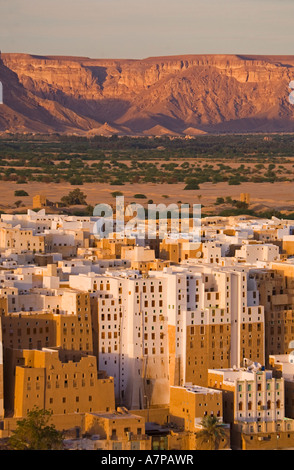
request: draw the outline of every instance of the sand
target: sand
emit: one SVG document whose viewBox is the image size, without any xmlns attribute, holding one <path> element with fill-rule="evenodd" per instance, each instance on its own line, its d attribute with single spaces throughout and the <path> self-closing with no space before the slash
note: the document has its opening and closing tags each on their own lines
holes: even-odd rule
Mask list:
<svg viewBox="0 0 294 470">
<path fill-rule="evenodd" d="M 240 199 L 240 193 L 245 192 L 250 194 L 252 207 L 269 208 L 274 208 L 278 210 L 285 210 L 294 211 L 294 182 L 264 183 L 248 183 L 250 182 L 235 186 L 231 186 L 226 183 L 220 183 L 216 184 L 208 183 L 201 184 L 199 190 L 194 190 L 190 191 L 184 190 L 185 184 L 126 184 L 122 186 L 115 186 L 107 184 L 89 183 L 79 186 L 79 187 L 87 196 L 87 203 L 95 206 L 96 204 L 103 203 L 113 204 L 115 201 L 111 193 L 115 191 L 121 191 L 125 197 L 125 203 L 135 202 L 145 205 L 150 198 L 156 203 L 166 203 L 164 204 L 177 203 L 202 204 L 205 212 L 215 209 L 214 203 L 217 197 L 225 197 L 229 196 L 238 200 Z M 0 191 L 0 207 L 2 211 L 15 209 L 14 203 L 21 199 L 26 208 L 31 208 L 33 196 L 40 194 L 44 194 L 51 202 L 58 202 L 61 198 L 77 187 L 69 184 L 43 183 L 34 182 L 26 184 L 17 184 L 13 182 L 8 182 L 2 181 Z M 20 197 L 14 196 L 14 191 L 23 189 L 30 195 L 26 197 Z M 145 194 L 148 199 L 137 199 L 133 197 L 136 193 Z M 168 198 L 162 197 L 168 194 Z"/>
</svg>

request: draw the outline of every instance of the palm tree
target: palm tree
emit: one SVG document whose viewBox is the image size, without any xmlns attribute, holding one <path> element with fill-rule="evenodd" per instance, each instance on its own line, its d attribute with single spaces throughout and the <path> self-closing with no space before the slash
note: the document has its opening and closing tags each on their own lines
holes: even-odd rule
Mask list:
<svg viewBox="0 0 294 470">
<path fill-rule="evenodd" d="M 209 416 L 206 416 L 202 419 L 201 424 L 202 428 L 197 434 L 197 438 L 200 438 L 202 442 L 205 442 L 209 444 L 210 450 L 218 450 L 221 439 L 226 438 L 226 433 L 222 425 L 217 417 L 213 415 Z"/>
</svg>

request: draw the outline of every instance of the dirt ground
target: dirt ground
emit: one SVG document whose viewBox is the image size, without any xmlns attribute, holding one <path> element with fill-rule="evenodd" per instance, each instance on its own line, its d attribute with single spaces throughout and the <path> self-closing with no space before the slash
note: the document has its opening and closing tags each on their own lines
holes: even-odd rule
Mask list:
<svg viewBox="0 0 294 470">
<path fill-rule="evenodd" d="M 213 206 L 217 197 L 225 197 L 229 196 L 239 201 L 241 192 L 249 193 L 251 200 L 250 208 L 257 210 L 265 210 L 270 207 L 279 210 L 294 211 L 294 182 L 280 182 L 278 183 L 245 183 L 235 186 L 231 186 L 226 183 L 220 183 L 216 184 L 208 183 L 201 184 L 199 190 L 188 191 L 184 189 L 185 184 L 126 184 L 122 186 L 116 186 L 105 184 L 88 183 L 78 187 L 87 195 L 87 203 L 94 206 L 101 203 L 114 204 L 115 200 L 111 193 L 119 190 L 125 196 L 125 204 L 135 202 L 145 205 L 150 198 L 155 203 L 178 203 L 201 204 L 205 212 L 214 211 L 217 206 Z M 18 184 L 11 182 L 2 181 L 0 191 L 0 209 L 10 211 L 16 209 L 15 202 L 21 200 L 23 205 L 21 209 L 32 207 L 32 200 L 34 195 L 43 194 L 49 201 L 58 202 L 64 196 L 77 187 L 69 184 L 41 183 Z M 14 190 L 25 190 L 30 196 L 22 197 L 14 196 Z M 146 199 L 137 199 L 133 197 L 138 193 L 146 195 Z"/>
</svg>

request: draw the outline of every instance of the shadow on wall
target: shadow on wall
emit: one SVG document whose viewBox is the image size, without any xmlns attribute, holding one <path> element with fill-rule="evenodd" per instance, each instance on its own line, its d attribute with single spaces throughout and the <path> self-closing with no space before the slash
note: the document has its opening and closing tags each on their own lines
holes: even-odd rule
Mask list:
<svg viewBox="0 0 294 470">
<path fill-rule="evenodd" d="M 114 378 L 115 390 L 115 398 L 118 406 L 124 406 L 129 409 L 148 409 L 154 406 L 166 406 L 169 402 L 169 393 L 168 364 L 165 360 L 163 365 L 161 356 L 153 356 L 147 359 L 146 355 L 139 358 L 130 357 L 125 351 L 125 354 L 104 353 L 98 352 L 98 370 L 107 372 L 107 375 Z"/>
</svg>

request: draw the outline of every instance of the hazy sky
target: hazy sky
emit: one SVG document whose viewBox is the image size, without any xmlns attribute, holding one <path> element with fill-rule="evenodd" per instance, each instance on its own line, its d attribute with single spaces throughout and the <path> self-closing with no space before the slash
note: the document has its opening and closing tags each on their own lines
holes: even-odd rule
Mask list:
<svg viewBox="0 0 294 470">
<path fill-rule="evenodd" d="M 141 58 L 164 55 L 214 53 L 264 54 L 294 54 L 294 0 L 0 0 L 0 49 L 4 52 L 25 52 L 34 54 L 77 55 L 98 58 Z"/>
</svg>

